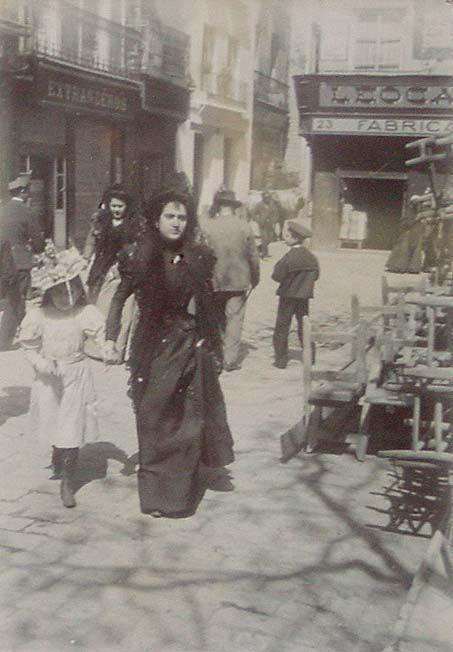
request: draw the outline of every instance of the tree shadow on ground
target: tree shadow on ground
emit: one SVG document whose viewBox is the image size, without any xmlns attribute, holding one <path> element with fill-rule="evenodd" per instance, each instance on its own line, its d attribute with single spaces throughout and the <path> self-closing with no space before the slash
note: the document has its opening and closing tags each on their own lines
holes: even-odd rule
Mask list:
<svg viewBox="0 0 453 652">
<path fill-rule="evenodd" d="M 74 484 L 75 491 L 94 480 L 106 478 L 108 467 L 108 460 L 115 460 L 123 463 L 122 475 L 132 475 L 134 465 L 133 456 L 129 457 L 122 449 L 109 442 L 96 442 L 83 447 L 80 451 L 77 473 Z"/>
<path fill-rule="evenodd" d="M 149 649 L 166 649 L 159 631 L 175 631 L 171 649 L 186 647 L 200 652 L 211 649 L 214 616 L 206 594 L 212 586 L 212 605 L 216 607 L 219 591 L 241 610 L 264 619 L 269 610 L 268 595 L 281 603 L 284 588 L 302 611 L 312 609 L 310 622 L 289 612 L 288 617 L 277 615 L 268 634 L 270 641 L 267 650 L 298 649 L 315 627 L 324 636 L 325 650 L 355 649 L 364 652 L 376 652 L 384 647 L 382 638 L 395 617 L 385 606 L 390 597 L 395 605 L 394 594 L 408 589 L 412 579 L 411 566 L 402 555 L 396 555 L 380 534 L 363 526 L 348 497 L 360 493 L 365 494 L 376 486 L 375 468 L 361 466 L 362 477 L 337 486 L 331 464 L 317 455 L 295 459 L 292 464 L 296 473 L 290 475 L 283 491 L 311 498 L 298 503 L 297 511 L 290 510 L 294 535 L 326 530 L 326 536 L 316 537 L 316 554 L 304 555 L 303 542 L 296 559 L 279 566 L 274 563 L 275 552 L 254 538 L 247 553 L 247 565 L 217 556 L 211 565 L 207 564 L 203 546 L 220 518 L 217 509 L 208 510 L 188 529 L 175 538 L 175 528 L 157 530 L 154 519 L 97 519 L 96 539 L 85 524 L 74 544 L 74 531 L 60 533 L 50 528 L 49 537 L 62 536 L 62 547 L 49 557 L 33 549 L 28 561 L 25 576 L 21 575 L 9 588 L 22 599 L 39 598 L 50 582 L 55 582 L 64 595 L 65 602 L 73 602 L 76 617 L 85 597 L 94 604 L 101 603 L 117 591 L 126 596 L 131 610 L 128 615 L 147 627 Z M 46 624 L 46 641 L 56 649 L 66 649 L 67 623 L 55 617 L 53 602 L 36 615 L 32 610 L 19 609 L 12 620 L 14 639 L 38 650 L 43 640 L 35 621 Z M 89 649 L 91 632 L 88 625 L 94 628 L 99 648 L 110 641 L 113 629 L 123 649 L 136 649 L 133 644 L 127 644 L 121 617 L 117 623 L 101 615 L 87 624 L 75 622 L 73 634 L 79 645 Z M 269 486 L 269 502 L 237 504 L 241 521 L 256 519 L 257 525 L 280 515 L 285 506 L 271 498 L 282 495 Z M 375 609 L 383 609 L 384 622 L 371 634 L 366 629 L 375 616 L 356 618 L 345 598 L 360 600 L 367 595 L 373 595 Z M 113 560 L 112 552 L 123 542 L 134 546 L 131 557 L 122 562 Z M 91 445 L 102 459 L 108 458 L 116 447 L 104 443 Z M 184 632 L 172 629 L 172 609 L 184 614 Z M 105 559 L 101 565 L 96 558 L 87 558 L 86 553 L 95 543 L 104 551 Z M 215 627 L 232 627 L 219 611 Z M 354 599 L 357 581 L 364 594 Z M 181 560 L 191 556 L 193 550 L 198 552 L 185 566 Z M 252 626 L 263 628 L 263 622 L 259 621 Z M 233 519 L 232 512 L 227 510 L 226 518 Z M 167 611 L 169 596 L 174 602 Z"/>
<path fill-rule="evenodd" d="M 380 491 L 373 491 L 371 494 L 382 498 L 385 502 L 382 507 L 367 505 L 367 508 L 373 512 L 385 515 L 388 521 L 385 525 L 367 524 L 371 527 L 398 534 L 408 535 L 426 538 L 431 538 L 437 529 L 446 532 L 448 528 L 450 492 L 448 468 L 436 467 L 432 468 L 407 465 L 402 465 L 395 459 L 388 470 L 387 481 Z"/>
<path fill-rule="evenodd" d="M 28 411 L 30 400 L 30 393 L 31 391 L 29 386 L 9 386 L 11 387 L 6 387 L 1 390 L 4 395 L 0 396 L 0 426 L 4 424 L 9 418 L 20 416 Z"/>
</svg>

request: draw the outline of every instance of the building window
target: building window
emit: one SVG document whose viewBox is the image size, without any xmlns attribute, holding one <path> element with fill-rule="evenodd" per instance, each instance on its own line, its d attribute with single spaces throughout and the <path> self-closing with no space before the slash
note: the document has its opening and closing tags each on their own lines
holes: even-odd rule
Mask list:
<svg viewBox="0 0 453 652">
<path fill-rule="evenodd" d="M 224 155 L 223 186 L 228 189 L 232 189 L 233 179 L 233 160 L 232 153 L 233 145 L 232 138 L 228 137 L 224 137 Z"/>
<path fill-rule="evenodd" d="M 65 160 L 63 155 L 59 154 L 55 160 L 55 208 L 58 210 L 62 210 L 65 208 L 66 174 L 66 165 Z"/>
<path fill-rule="evenodd" d="M 212 27 L 206 24 L 204 28 L 203 39 L 202 62 L 202 74 L 208 74 L 212 72 L 214 52 L 214 31 Z"/>
<path fill-rule="evenodd" d="M 121 184 L 123 181 L 124 153 L 124 140 L 123 135 L 120 129 L 113 129 L 112 134 L 111 166 L 111 174 L 112 182 L 115 183 Z"/>
<path fill-rule="evenodd" d="M 398 70 L 400 65 L 402 41 L 403 11 L 390 10 L 367 10 L 359 13 L 356 25 L 355 34 L 353 41 L 353 69 L 358 70 Z"/>
</svg>

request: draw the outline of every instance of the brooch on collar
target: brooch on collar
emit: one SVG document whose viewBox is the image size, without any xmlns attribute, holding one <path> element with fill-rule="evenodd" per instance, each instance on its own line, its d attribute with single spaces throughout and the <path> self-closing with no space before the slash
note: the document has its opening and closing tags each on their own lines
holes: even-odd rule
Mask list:
<svg viewBox="0 0 453 652">
<path fill-rule="evenodd" d="M 182 254 L 178 254 L 171 259 L 171 263 L 175 265 L 182 261 L 183 260 L 183 256 Z"/>
</svg>

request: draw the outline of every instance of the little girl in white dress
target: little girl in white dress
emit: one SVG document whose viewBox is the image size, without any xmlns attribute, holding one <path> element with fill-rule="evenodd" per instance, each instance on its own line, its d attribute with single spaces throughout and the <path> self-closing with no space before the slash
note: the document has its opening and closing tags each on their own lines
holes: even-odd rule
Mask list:
<svg viewBox="0 0 453 652">
<path fill-rule="evenodd" d="M 98 308 L 87 304 L 83 287 L 79 274 L 85 264 L 76 249 L 61 252 L 34 273 L 33 284 L 43 291 L 42 306 L 30 310 L 22 321 L 19 338 L 26 356 L 35 369 L 35 376 L 31 391 L 30 422 L 41 442 L 53 446 L 52 461 L 54 469 L 53 478 L 61 478 L 61 498 L 65 507 L 75 507 L 75 502 L 72 484 L 77 465 L 79 448 L 86 443 L 94 441 L 98 438 L 98 428 L 96 412 L 96 397 L 90 364 L 84 352 L 84 342 L 87 337 L 94 337 L 102 347 L 105 318 Z"/>
</svg>

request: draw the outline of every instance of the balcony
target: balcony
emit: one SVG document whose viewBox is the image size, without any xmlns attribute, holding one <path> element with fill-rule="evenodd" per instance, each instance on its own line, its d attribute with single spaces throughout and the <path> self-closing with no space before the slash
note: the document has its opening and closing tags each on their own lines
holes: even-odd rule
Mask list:
<svg viewBox="0 0 453 652">
<path fill-rule="evenodd" d="M 24 33 L 25 29 L 25 26 L 20 16 L 20 8 L 18 2 L 10 2 L 4 1 L 0 3 L 0 34 L 5 35 L 14 35 L 18 36 Z"/>
<path fill-rule="evenodd" d="M 288 111 L 288 95 L 289 85 L 258 71 L 255 71 L 254 76 L 254 98 L 259 101 L 285 111 Z"/>
<path fill-rule="evenodd" d="M 148 52 L 145 55 L 141 70 L 151 76 L 163 77 L 171 80 L 176 83 L 186 84 L 188 76 L 188 67 L 190 43 L 190 37 L 186 34 L 173 28 L 154 22 L 148 26 L 147 31 Z"/>
<path fill-rule="evenodd" d="M 82 10 L 65 0 L 56 3 L 51 0 L 31 0 L 27 3 L 26 20 L 27 34 L 23 41 L 21 49 L 23 54 L 37 54 L 92 70 L 122 77 L 129 77 L 142 70 L 143 43 L 140 32 L 90 12 Z"/>
<path fill-rule="evenodd" d="M 203 91 L 207 93 L 210 98 L 222 103 L 232 104 L 244 109 L 247 104 L 247 97 L 249 86 L 245 81 L 235 78 L 228 69 L 224 69 L 219 72 L 205 72 L 202 74 L 201 87 Z"/>
</svg>

